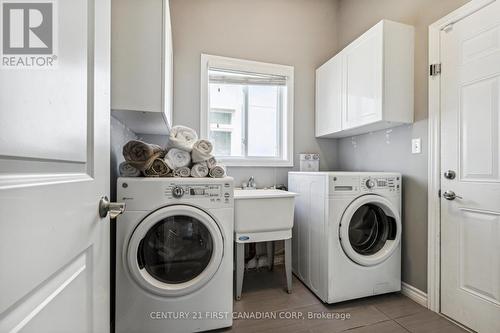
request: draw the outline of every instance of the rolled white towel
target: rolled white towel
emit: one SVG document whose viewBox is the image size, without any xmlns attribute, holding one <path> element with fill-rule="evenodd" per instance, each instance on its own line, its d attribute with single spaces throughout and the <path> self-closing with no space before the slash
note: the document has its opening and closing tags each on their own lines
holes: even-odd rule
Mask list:
<svg viewBox="0 0 500 333">
<path fill-rule="evenodd" d="M 217 159 L 216 161 L 215 157 L 212 157 L 207 160 L 206 161 L 207 167 L 210 169 L 216 166 L 217 164 Z"/>
<path fill-rule="evenodd" d="M 200 178 L 207 177 L 209 170 L 206 164 L 207 163 L 202 162 L 202 163 L 195 163 L 191 169 L 191 176 L 196 178 Z"/>
<path fill-rule="evenodd" d="M 168 151 L 165 157 L 165 161 L 168 167 L 173 170 L 183 167 L 188 167 L 191 163 L 191 157 L 190 153 L 179 149 L 173 148 Z"/>
<path fill-rule="evenodd" d="M 213 149 L 213 145 L 210 141 L 202 139 L 195 142 L 192 148 L 192 157 L 193 163 L 197 163 L 205 161 L 211 158 L 212 157 L 211 153 Z"/>
<path fill-rule="evenodd" d="M 191 173 L 191 171 L 189 167 L 185 166 L 184 167 L 180 167 L 174 170 L 173 172 L 173 176 L 176 177 L 189 177 Z"/>
<path fill-rule="evenodd" d="M 209 176 L 213 178 L 223 178 L 226 174 L 225 166 L 218 164 L 217 165 L 210 169 L 209 172 Z"/>
<path fill-rule="evenodd" d="M 137 177 L 141 175 L 141 171 L 133 166 L 128 162 L 125 161 L 121 163 L 120 162 L 119 169 L 120 176 L 125 177 Z"/>
<path fill-rule="evenodd" d="M 192 151 L 193 145 L 198 139 L 198 135 L 197 135 L 196 131 L 188 127 L 182 126 L 173 126 L 170 132 L 168 144 L 168 148 L 175 148 L 190 152 Z"/>
</svg>

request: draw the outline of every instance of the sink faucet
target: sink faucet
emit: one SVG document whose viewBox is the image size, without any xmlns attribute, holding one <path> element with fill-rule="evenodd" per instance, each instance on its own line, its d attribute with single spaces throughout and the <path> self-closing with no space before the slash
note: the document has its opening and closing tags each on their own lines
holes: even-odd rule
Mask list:
<svg viewBox="0 0 500 333">
<path fill-rule="evenodd" d="M 247 186 L 247 188 L 252 189 L 256 189 L 256 183 L 254 177 L 255 176 L 251 176 L 248 181 Z"/>
</svg>

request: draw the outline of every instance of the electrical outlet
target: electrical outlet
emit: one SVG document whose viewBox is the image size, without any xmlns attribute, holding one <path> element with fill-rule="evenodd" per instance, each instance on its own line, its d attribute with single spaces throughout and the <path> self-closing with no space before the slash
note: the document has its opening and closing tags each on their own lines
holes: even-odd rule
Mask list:
<svg viewBox="0 0 500 333">
<path fill-rule="evenodd" d="M 412 139 L 412 154 L 420 154 L 421 152 L 421 138 L 416 138 Z"/>
</svg>

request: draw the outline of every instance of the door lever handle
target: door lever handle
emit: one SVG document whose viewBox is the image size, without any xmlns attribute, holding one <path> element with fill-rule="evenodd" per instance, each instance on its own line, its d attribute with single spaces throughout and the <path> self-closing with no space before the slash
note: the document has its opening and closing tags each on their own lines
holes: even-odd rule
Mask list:
<svg viewBox="0 0 500 333">
<path fill-rule="evenodd" d="M 99 216 L 102 218 L 106 217 L 109 214 L 111 218 L 116 218 L 116 217 L 124 212 L 126 206 L 125 203 L 120 203 L 110 202 L 107 196 L 104 196 L 100 199 L 99 204 Z"/>
<path fill-rule="evenodd" d="M 459 199 L 463 199 L 462 197 L 455 194 L 455 192 L 449 190 L 443 193 L 443 197 L 447 200 L 453 200 L 457 198 Z"/>
</svg>

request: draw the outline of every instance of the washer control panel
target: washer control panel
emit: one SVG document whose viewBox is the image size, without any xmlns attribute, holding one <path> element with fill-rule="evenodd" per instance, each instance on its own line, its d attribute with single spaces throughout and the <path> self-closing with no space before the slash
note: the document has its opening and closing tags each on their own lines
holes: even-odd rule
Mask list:
<svg viewBox="0 0 500 333">
<path fill-rule="evenodd" d="M 229 177 L 216 179 L 206 178 L 144 178 L 140 177 L 132 178 L 119 177 L 117 181 L 117 199 L 126 203 L 128 211 L 134 211 L 153 210 L 165 205 L 178 204 L 186 204 L 201 207 L 205 209 L 220 208 L 232 208 L 234 205 L 234 198 L 233 179 Z"/>
<path fill-rule="evenodd" d="M 371 177 L 361 177 L 361 190 L 366 191 L 381 190 L 385 190 L 391 192 L 396 192 L 400 190 L 400 177 L 384 177 L 375 176 Z"/>
<path fill-rule="evenodd" d="M 214 203 L 228 203 L 232 196 L 232 188 L 230 184 L 197 184 L 193 185 L 185 184 L 182 185 L 173 183 L 166 186 L 164 192 L 165 196 L 169 199 L 190 199 L 195 200 L 200 199 L 204 199 Z"/>
<path fill-rule="evenodd" d="M 360 175 L 345 174 L 331 175 L 329 183 L 331 194 L 340 195 L 351 195 L 366 192 L 370 193 L 374 192 L 391 193 L 397 194 L 401 189 L 401 176 L 397 175 L 371 173 Z"/>
</svg>

